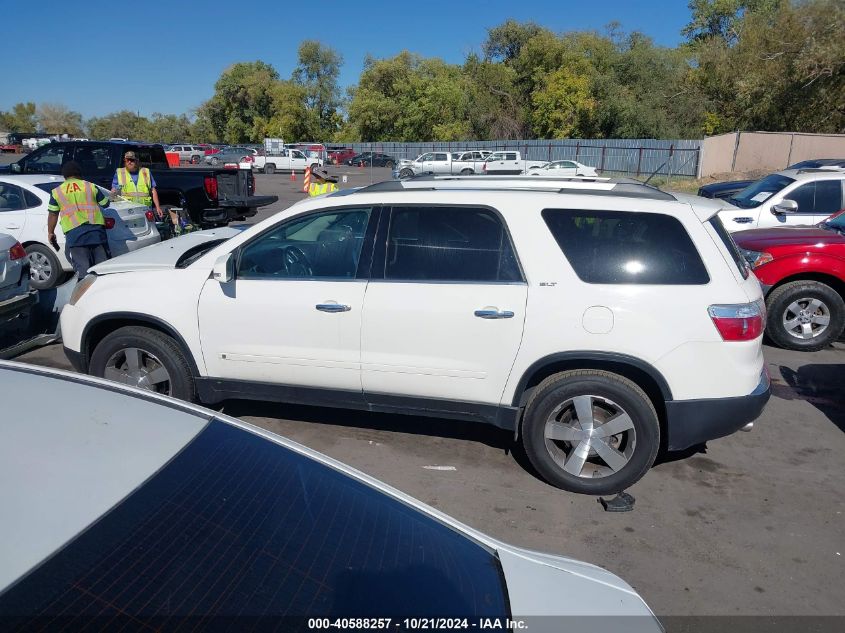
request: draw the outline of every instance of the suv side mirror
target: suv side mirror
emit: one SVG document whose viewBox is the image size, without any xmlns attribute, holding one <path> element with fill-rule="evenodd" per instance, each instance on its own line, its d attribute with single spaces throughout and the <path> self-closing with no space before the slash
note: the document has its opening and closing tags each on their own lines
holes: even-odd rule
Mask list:
<svg viewBox="0 0 845 633">
<path fill-rule="evenodd" d="M 775 215 L 779 215 L 791 213 L 796 213 L 798 210 L 798 203 L 793 200 L 789 199 L 785 199 L 780 202 L 774 205 L 771 212 Z"/>
<path fill-rule="evenodd" d="M 12 172 L 17 173 L 22 173 L 22 167 L 19 163 L 15 162 L 16 163 L 11 163 L 10 168 Z"/>
<path fill-rule="evenodd" d="M 212 278 L 221 283 L 228 283 L 234 279 L 234 258 L 233 253 L 228 253 L 221 256 L 215 261 L 212 271 Z"/>
</svg>

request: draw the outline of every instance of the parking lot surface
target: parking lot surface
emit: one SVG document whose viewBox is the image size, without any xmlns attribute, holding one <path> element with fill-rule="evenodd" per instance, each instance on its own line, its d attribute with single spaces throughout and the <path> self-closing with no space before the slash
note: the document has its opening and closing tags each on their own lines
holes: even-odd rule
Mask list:
<svg viewBox="0 0 845 633">
<path fill-rule="evenodd" d="M 751 433 L 738 433 L 681 454 L 666 455 L 630 492 L 637 500 L 632 513 L 605 513 L 596 498 L 569 494 L 540 481 L 507 432 L 465 422 L 236 401 L 223 403 L 223 411 L 290 438 L 358 468 L 487 533 L 517 545 L 573 557 L 606 567 L 633 585 L 658 615 L 845 615 L 841 584 L 845 566 L 845 503 L 841 500 L 845 482 L 845 403 L 845 345 L 838 343 L 832 348 L 809 354 L 764 348 L 773 383 L 773 397 Z M 280 200 L 248 221 L 253 224 L 303 198 L 301 173 L 292 182 L 286 174 L 256 175 L 258 193 L 279 195 Z M 359 186 L 389 178 L 389 170 L 330 169 L 348 180 L 339 187 Z M 70 369 L 59 346 L 55 345 L 18 357 L 20 361 Z"/>
</svg>

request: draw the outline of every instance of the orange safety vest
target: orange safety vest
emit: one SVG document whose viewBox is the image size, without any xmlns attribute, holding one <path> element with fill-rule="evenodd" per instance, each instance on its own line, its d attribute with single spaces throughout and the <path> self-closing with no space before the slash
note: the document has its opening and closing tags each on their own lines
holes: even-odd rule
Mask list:
<svg viewBox="0 0 845 633">
<path fill-rule="evenodd" d="M 66 180 L 61 184 L 53 189 L 53 195 L 59 207 L 59 220 L 62 231 L 66 234 L 71 230 L 86 223 L 93 224 L 106 225 L 100 206 L 96 201 L 96 188 L 92 183 L 75 178 L 71 178 Z"/>
</svg>

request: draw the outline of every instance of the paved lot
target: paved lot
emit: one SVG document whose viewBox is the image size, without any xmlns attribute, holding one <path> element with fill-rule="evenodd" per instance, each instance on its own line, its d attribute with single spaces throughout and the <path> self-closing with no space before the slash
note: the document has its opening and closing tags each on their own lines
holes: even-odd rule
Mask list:
<svg viewBox="0 0 845 633">
<path fill-rule="evenodd" d="M 223 411 L 279 433 L 350 464 L 490 534 L 522 546 L 568 555 L 604 566 L 632 583 L 659 615 L 845 615 L 841 584 L 845 571 L 845 457 L 845 344 L 809 355 L 766 347 L 766 356 L 774 382 L 773 397 L 753 432 L 732 435 L 685 454 L 668 456 L 629 491 L 637 498 L 633 513 L 605 514 L 596 499 L 562 492 L 537 479 L 508 433 L 478 425 L 452 421 L 234 401 L 223 404 Z M 303 198 L 301 174 L 293 184 L 286 175 L 256 176 L 259 193 L 280 195 L 280 202 L 260 212 L 257 221 Z M 50 346 L 18 358 L 26 362 L 69 368 L 59 346 Z M 339 186 L 357 186 L 389 177 L 388 171 L 346 168 L 337 170 L 348 182 Z M 433 470 L 431 466 L 450 466 L 455 470 Z"/>
</svg>

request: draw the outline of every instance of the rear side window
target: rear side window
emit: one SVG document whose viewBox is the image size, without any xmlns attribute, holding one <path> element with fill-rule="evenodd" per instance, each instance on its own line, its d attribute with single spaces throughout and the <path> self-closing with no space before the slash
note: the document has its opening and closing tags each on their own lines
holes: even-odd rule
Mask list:
<svg viewBox="0 0 845 633">
<path fill-rule="evenodd" d="M 709 222 L 717 234 L 737 266 L 744 279 L 747 279 L 749 275 L 749 268 L 745 260 L 736 244 L 724 226 L 718 214 L 709 220 Z"/>
<path fill-rule="evenodd" d="M 567 259 L 580 279 L 588 283 L 603 284 L 641 284 L 696 285 L 709 283 L 709 276 L 698 252 L 680 221 L 673 217 L 662 214 L 615 211 L 592 211 L 545 209 L 541 215 Z"/>
<path fill-rule="evenodd" d="M 466 207 L 397 207 L 393 209 L 388 235 L 385 279 L 438 282 L 509 282 L 522 280 L 512 245 L 502 220 L 491 209 Z"/>
</svg>

